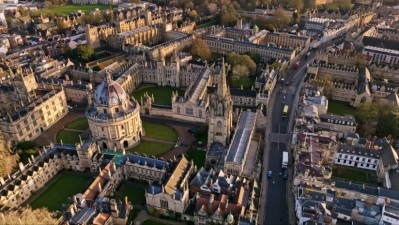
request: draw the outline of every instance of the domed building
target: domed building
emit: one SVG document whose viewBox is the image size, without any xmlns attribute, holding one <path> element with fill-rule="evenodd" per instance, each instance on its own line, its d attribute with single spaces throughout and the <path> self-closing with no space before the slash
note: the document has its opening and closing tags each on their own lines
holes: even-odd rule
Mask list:
<svg viewBox="0 0 399 225">
<path fill-rule="evenodd" d="M 92 139 L 98 143 L 101 148 L 108 149 L 127 149 L 138 143 L 143 133 L 142 123 L 139 112 L 139 104 L 134 99 L 129 97 L 121 86 L 117 82 L 113 81 L 110 74 L 107 72 L 103 81 L 89 97 L 89 107 L 87 108 L 86 115 L 91 133 Z"/>
</svg>

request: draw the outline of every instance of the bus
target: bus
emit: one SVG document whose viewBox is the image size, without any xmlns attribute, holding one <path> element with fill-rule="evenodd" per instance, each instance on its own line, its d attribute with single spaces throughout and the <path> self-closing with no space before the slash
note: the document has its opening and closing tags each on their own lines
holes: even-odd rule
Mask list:
<svg viewBox="0 0 399 225">
<path fill-rule="evenodd" d="M 285 105 L 283 109 L 282 116 L 283 118 L 287 117 L 288 111 L 288 105 Z"/>
</svg>

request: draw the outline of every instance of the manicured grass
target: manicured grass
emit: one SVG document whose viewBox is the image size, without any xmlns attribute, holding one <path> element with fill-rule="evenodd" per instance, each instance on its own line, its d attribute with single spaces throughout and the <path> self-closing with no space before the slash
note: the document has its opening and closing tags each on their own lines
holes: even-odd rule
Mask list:
<svg viewBox="0 0 399 225">
<path fill-rule="evenodd" d="M 70 123 L 66 126 L 66 128 L 80 130 L 86 130 L 88 127 L 88 120 L 85 118 L 80 118 L 82 119 L 78 119 Z"/>
<path fill-rule="evenodd" d="M 140 154 L 145 154 L 148 156 L 158 156 L 170 150 L 173 146 L 174 145 L 163 143 L 153 142 L 145 141 L 141 141 L 140 144 L 133 148 L 128 150 L 129 152 L 134 153 L 136 152 Z"/>
<path fill-rule="evenodd" d="M 229 79 L 229 86 L 232 88 L 241 88 L 242 85 L 244 89 L 251 89 L 252 86 L 255 86 L 255 77 L 244 78 L 238 79 L 232 79 L 230 76 Z"/>
<path fill-rule="evenodd" d="M 369 173 L 366 171 L 359 169 L 352 168 L 346 167 L 335 167 L 337 168 L 333 168 L 333 175 L 331 176 L 341 178 L 347 180 L 349 180 L 362 183 L 371 183 L 369 177 Z"/>
<path fill-rule="evenodd" d="M 215 20 L 211 20 L 211 21 L 201 24 L 197 26 L 196 25 L 196 29 L 198 29 L 210 27 L 217 24 L 217 21 Z"/>
<path fill-rule="evenodd" d="M 176 131 L 172 128 L 166 125 L 160 124 L 155 123 L 143 122 L 143 127 L 145 131 L 145 136 L 151 138 L 169 141 L 174 142 L 177 140 L 177 135 Z"/>
<path fill-rule="evenodd" d="M 184 95 L 184 90 L 178 88 L 168 87 L 146 87 L 148 88 L 143 88 L 138 90 L 133 93 L 133 97 L 138 101 L 142 100 L 141 99 L 141 96 L 144 96 L 144 93 L 147 92 L 149 96 L 155 95 L 154 96 L 154 102 L 155 104 L 166 105 L 171 105 L 171 101 L 172 93 L 173 92 L 177 90 L 180 97 Z"/>
<path fill-rule="evenodd" d="M 116 195 L 123 203 L 126 195 L 127 196 L 129 201 L 134 205 L 140 205 L 145 203 L 145 189 L 140 187 L 136 184 L 129 182 L 123 182 L 120 187 L 117 191 Z"/>
<path fill-rule="evenodd" d="M 90 12 L 95 10 L 97 8 L 100 10 L 105 10 L 110 8 L 110 6 L 108 5 L 94 4 L 96 5 L 72 5 L 54 6 L 54 7 L 50 9 L 46 9 L 40 10 L 44 13 L 49 13 L 69 15 L 71 13 L 77 12 L 80 10 L 86 14 L 90 13 Z"/>
<path fill-rule="evenodd" d="M 59 131 L 56 138 L 58 143 L 60 143 L 62 139 L 63 144 L 75 144 L 79 142 L 80 142 L 79 135 L 81 135 L 81 132 L 74 131 L 63 130 Z"/>
<path fill-rule="evenodd" d="M 144 225 L 167 225 L 165 224 L 154 221 L 150 220 L 146 220 L 141 224 Z"/>
<path fill-rule="evenodd" d="M 193 160 L 194 164 L 199 168 L 204 167 L 206 159 L 206 153 L 205 151 L 197 150 L 190 150 L 185 154 L 187 154 L 189 158 Z"/>
<path fill-rule="evenodd" d="M 81 193 L 85 190 L 85 187 L 89 185 L 90 177 L 80 176 L 76 173 L 67 171 L 62 171 L 59 177 L 40 195 L 30 204 L 33 209 L 45 207 L 51 211 L 62 210 L 62 204 L 68 200 L 68 197 L 71 197 L 76 194 Z"/>
<path fill-rule="evenodd" d="M 355 116 L 357 112 L 357 109 L 349 105 L 349 103 L 333 100 L 329 100 L 328 109 L 328 113 L 332 113 L 340 115 L 351 115 Z"/>
</svg>

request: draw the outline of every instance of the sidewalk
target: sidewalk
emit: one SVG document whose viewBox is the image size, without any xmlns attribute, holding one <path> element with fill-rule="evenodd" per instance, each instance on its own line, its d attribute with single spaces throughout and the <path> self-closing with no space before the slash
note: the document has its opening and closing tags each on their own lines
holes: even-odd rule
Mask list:
<svg viewBox="0 0 399 225">
<path fill-rule="evenodd" d="M 144 221 L 149 220 L 155 221 L 161 223 L 165 225 L 186 225 L 186 223 L 184 222 L 179 222 L 162 219 L 149 215 L 148 214 L 145 210 L 141 210 L 140 212 L 135 219 L 132 225 L 141 225 Z"/>
</svg>

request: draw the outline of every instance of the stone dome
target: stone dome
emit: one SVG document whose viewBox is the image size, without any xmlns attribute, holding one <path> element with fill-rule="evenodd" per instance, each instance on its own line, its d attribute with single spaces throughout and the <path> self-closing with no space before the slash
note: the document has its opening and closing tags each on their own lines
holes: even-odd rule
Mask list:
<svg viewBox="0 0 399 225">
<path fill-rule="evenodd" d="M 94 101 L 98 104 L 112 106 L 118 105 L 125 101 L 127 99 L 127 95 L 124 89 L 116 82 L 112 80 L 111 75 L 107 72 L 106 71 L 106 76 L 102 83 L 96 88 L 94 95 Z"/>
</svg>

